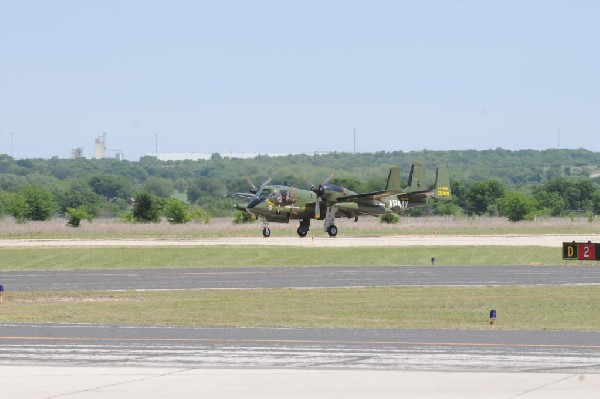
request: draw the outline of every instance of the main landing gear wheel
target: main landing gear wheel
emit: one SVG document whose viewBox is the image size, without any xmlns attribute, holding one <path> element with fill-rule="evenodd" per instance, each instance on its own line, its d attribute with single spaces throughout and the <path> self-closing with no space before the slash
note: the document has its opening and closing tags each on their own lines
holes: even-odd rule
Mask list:
<svg viewBox="0 0 600 399">
<path fill-rule="evenodd" d="M 306 237 L 308 230 L 298 226 L 297 233 L 299 237 Z"/>
<path fill-rule="evenodd" d="M 266 238 L 270 236 L 270 229 L 268 227 L 264 227 L 262 233 L 265 238 Z"/>
<path fill-rule="evenodd" d="M 328 234 L 332 237 L 335 237 L 337 234 L 338 230 L 336 226 L 334 225 L 330 225 L 327 230 Z"/>
</svg>

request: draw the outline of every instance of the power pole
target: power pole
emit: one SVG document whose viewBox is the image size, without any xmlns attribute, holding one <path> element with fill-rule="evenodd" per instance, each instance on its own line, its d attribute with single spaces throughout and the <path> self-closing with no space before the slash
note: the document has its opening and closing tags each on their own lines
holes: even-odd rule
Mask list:
<svg viewBox="0 0 600 399">
<path fill-rule="evenodd" d="M 356 129 L 354 126 L 353 133 L 354 133 L 353 136 L 354 148 L 353 146 L 354 152 L 355 155 L 356 153 Z"/>
</svg>

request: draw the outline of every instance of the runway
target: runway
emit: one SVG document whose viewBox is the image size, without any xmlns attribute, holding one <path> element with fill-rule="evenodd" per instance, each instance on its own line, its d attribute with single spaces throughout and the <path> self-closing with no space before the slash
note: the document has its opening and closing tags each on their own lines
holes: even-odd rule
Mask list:
<svg viewBox="0 0 600 399">
<path fill-rule="evenodd" d="M 267 267 L 188 269 L 130 269 L 112 270 L 66 271 L 0 272 L 0 282 L 7 291 L 72 290 L 169 290 L 192 289 L 243 289 L 266 288 L 342 288 L 384 286 L 478 286 L 503 285 L 600 285 L 600 268 L 571 266 L 463 266 L 349 266 L 345 267 Z"/>
<path fill-rule="evenodd" d="M 287 329 L 269 328 L 190 328 L 98 326 L 94 325 L 12 324 L 0 324 L 0 365 L 156 366 L 167 367 L 315 369 L 346 369 L 478 372 L 503 372 L 600 373 L 600 332 L 580 331 L 409 330 L 330 329 L 298 328 Z"/>
<path fill-rule="evenodd" d="M 517 331 L 296 329 L 250 328 L 188 328 L 31 324 L 0 324 L 0 380 L 3 396 L 27 399 L 73 398 L 82 399 L 104 397 L 121 398 L 208 397 L 245 398 L 250 397 L 273 398 L 334 398 L 355 399 L 367 397 L 472 398 L 595 398 L 600 387 L 600 332 Z"/>
</svg>

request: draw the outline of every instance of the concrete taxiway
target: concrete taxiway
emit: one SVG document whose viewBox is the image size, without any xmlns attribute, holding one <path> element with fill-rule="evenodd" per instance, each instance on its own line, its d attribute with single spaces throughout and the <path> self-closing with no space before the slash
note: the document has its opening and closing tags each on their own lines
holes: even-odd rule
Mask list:
<svg viewBox="0 0 600 399">
<path fill-rule="evenodd" d="M 16 272 L 2 272 L 0 277 L 6 291 L 67 290 L 164 290 L 187 289 L 240 289 L 263 288 L 337 288 L 383 286 L 475 286 L 498 285 L 600 285 L 600 268 L 594 267 L 559 266 L 454 266 L 450 267 L 436 266 L 349 266 L 345 267 L 266 267 L 187 269 L 136 269 Z"/>
<path fill-rule="evenodd" d="M 564 374 L 411 372 L 360 370 L 301 370 L 239 369 L 153 368 L 118 367 L 34 367 L 0 366 L 0 378 L 3 398 L 44 399 L 58 398 L 81 399 L 106 398 L 116 399 L 191 398 L 260 398 L 264 399 L 335 398 L 353 399 L 374 398 L 454 398 L 461 399 L 476 398 L 507 399 L 512 398 L 533 399 L 596 398 L 600 387 L 600 375 Z"/>
</svg>

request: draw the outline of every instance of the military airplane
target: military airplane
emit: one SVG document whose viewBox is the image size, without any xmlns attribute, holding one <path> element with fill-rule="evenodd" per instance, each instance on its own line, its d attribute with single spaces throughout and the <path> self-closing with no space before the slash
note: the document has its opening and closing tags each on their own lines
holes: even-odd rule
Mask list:
<svg viewBox="0 0 600 399">
<path fill-rule="evenodd" d="M 443 200 L 451 200 L 448 169 L 444 164 L 437 167 L 434 188 L 430 190 L 425 185 L 425 168 L 419 161 L 415 161 L 411 167 L 407 188 L 402 191 L 400 180 L 400 168 L 392 167 L 389 172 L 385 189 L 380 191 L 358 193 L 328 182 L 333 175 L 317 186 L 312 185 L 310 191 L 287 185 L 270 185 L 271 178 L 257 188 L 253 184 L 250 193 L 238 193 L 234 195 L 247 199 L 249 203 L 234 205 L 236 209 L 252 214 L 262 222 L 262 233 L 265 238 L 270 236 L 269 222 L 288 223 L 292 220 L 300 220 L 297 234 L 302 238 L 308 234 L 311 219 L 324 220 L 324 230 L 333 238 L 338 232 L 334 218 L 353 218 L 357 221 L 359 215 L 378 216 L 391 213 L 399 213 L 408 209 L 426 205 L 428 196 Z"/>
</svg>

